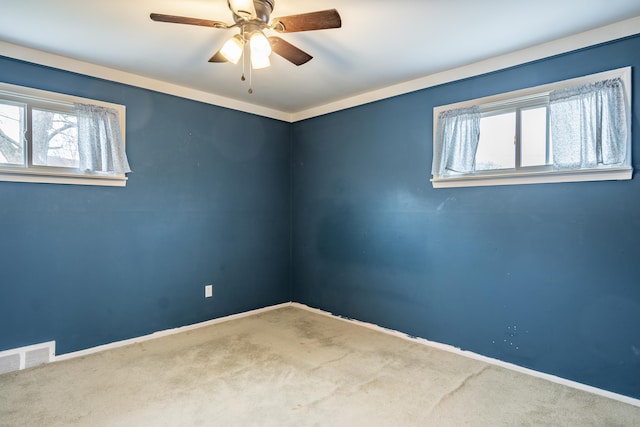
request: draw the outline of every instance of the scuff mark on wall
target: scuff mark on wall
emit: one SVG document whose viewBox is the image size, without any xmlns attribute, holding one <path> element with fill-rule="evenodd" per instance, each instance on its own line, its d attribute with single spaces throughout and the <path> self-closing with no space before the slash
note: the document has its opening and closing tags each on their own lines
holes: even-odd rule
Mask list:
<svg viewBox="0 0 640 427">
<path fill-rule="evenodd" d="M 449 197 L 439 204 L 437 208 L 437 211 L 441 211 L 447 204 L 450 204 L 456 201 L 456 197 L 454 196 L 449 196 Z"/>
</svg>

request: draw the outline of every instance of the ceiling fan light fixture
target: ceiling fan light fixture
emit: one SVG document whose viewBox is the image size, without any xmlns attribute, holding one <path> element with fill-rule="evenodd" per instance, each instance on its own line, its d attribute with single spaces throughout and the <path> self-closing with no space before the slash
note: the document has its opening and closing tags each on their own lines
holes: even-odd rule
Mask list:
<svg viewBox="0 0 640 427">
<path fill-rule="evenodd" d="M 242 39 L 240 35 L 235 35 L 224 44 L 219 53 L 224 56 L 226 60 L 234 64 L 237 64 L 243 53 L 244 48 L 244 44 Z"/>
<path fill-rule="evenodd" d="M 249 41 L 251 50 L 251 55 L 254 56 L 268 57 L 272 52 L 271 44 L 266 36 L 260 31 L 256 31 L 251 34 Z"/>
<path fill-rule="evenodd" d="M 252 68 L 257 69 L 265 68 L 270 66 L 270 62 L 269 57 L 272 52 L 271 44 L 265 35 L 260 31 L 256 31 L 251 34 L 249 40 L 251 55 Z"/>
<path fill-rule="evenodd" d="M 303 65 L 313 58 L 312 56 L 281 38 L 272 36 L 267 38 L 262 30 L 273 30 L 283 33 L 287 33 L 340 28 L 342 24 L 340 16 L 336 9 L 331 9 L 293 15 L 281 16 L 272 20 L 271 16 L 276 0 L 227 0 L 227 4 L 232 14 L 234 24 L 230 25 L 224 22 L 204 19 L 154 13 L 150 14 L 151 21 L 184 24 L 223 29 L 239 29 L 240 33 L 227 40 L 222 47 L 209 59 L 209 63 L 221 63 L 228 62 L 236 64 L 242 59 L 242 81 L 246 81 L 245 74 L 248 65 L 249 85 L 249 93 L 253 93 L 251 86 L 251 70 L 264 68 L 270 66 L 270 56 L 272 52 L 297 66 Z"/>
<path fill-rule="evenodd" d="M 252 53 L 251 58 L 252 69 L 259 69 L 266 68 L 270 66 L 270 60 L 268 56 L 264 56 L 254 55 Z"/>
</svg>

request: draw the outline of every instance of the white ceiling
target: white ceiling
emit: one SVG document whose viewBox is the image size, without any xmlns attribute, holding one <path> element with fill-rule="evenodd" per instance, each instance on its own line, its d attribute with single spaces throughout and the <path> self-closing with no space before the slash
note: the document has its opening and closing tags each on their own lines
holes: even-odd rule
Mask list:
<svg viewBox="0 0 640 427">
<path fill-rule="evenodd" d="M 341 100 L 513 52 L 632 18 L 635 26 L 640 15 L 640 1 L 636 0 L 348 0 L 276 0 L 272 17 L 336 8 L 342 17 L 342 28 L 280 35 L 314 57 L 313 61 L 298 67 L 277 56 L 272 57 L 272 67 L 252 73 L 254 94 L 247 94 L 248 84 L 240 81 L 241 65 L 211 63 L 207 61 L 235 31 L 185 25 L 153 22 L 148 16 L 152 12 L 233 22 L 225 0 L 1 0 L 0 16 L 0 49 L 17 46 L 46 52 L 207 93 L 216 96 L 289 114 L 311 109 Z"/>
</svg>

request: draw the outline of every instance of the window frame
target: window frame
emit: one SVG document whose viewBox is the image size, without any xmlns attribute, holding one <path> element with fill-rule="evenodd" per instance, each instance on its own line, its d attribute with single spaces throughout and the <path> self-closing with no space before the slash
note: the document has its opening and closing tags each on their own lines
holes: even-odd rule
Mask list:
<svg viewBox="0 0 640 427">
<path fill-rule="evenodd" d="M 627 113 L 627 154 L 624 166 L 601 166 L 597 168 L 565 170 L 553 169 L 552 165 L 518 167 L 520 153 L 516 153 L 516 168 L 479 171 L 467 174 L 432 177 L 431 181 L 434 188 L 444 188 L 545 183 L 574 182 L 610 180 L 632 180 L 633 170 L 631 163 L 631 66 L 538 86 L 456 103 L 435 107 L 433 111 L 433 150 L 435 151 L 438 143 L 436 135 L 438 127 L 438 116 L 443 111 L 470 107 L 478 104 L 482 115 L 488 112 L 518 108 L 522 108 L 530 103 L 534 104 L 541 99 L 547 99 L 551 91 L 568 87 L 583 85 L 609 79 L 621 78 L 624 84 Z M 516 148 L 520 145 L 521 141 L 517 142 Z M 517 136 L 520 130 L 516 129 Z M 547 120 L 547 133 L 549 127 Z"/>
<path fill-rule="evenodd" d="M 514 167 L 501 169 L 489 170 L 480 170 L 475 173 L 496 172 L 506 173 L 504 171 L 519 173 L 533 170 L 540 171 L 552 170 L 551 164 L 549 163 L 550 157 L 549 118 L 548 97 L 541 97 L 531 97 L 517 102 L 501 103 L 495 103 L 480 106 L 481 119 L 493 116 L 510 113 L 514 113 L 514 131 L 515 135 L 514 142 Z M 528 110 L 539 108 L 546 107 L 546 143 L 545 152 L 546 162 L 544 165 L 522 166 L 522 112 Z"/>
<path fill-rule="evenodd" d="M 111 103 L 65 94 L 9 84 L 0 82 L 0 101 L 25 105 L 25 139 L 29 138 L 24 147 L 26 159 L 24 165 L 0 165 L 0 181 L 17 182 L 108 186 L 125 187 L 128 179 L 125 174 L 114 174 L 102 172 L 88 172 L 73 168 L 58 166 L 45 166 L 33 165 L 33 157 L 31 135 L 31 113 L 32 109 L 42 110 L 59 113 L 72 113 L 74 103 L 90 104 L 115 109 L 118 113 L 119 123 L 123 142 L 126 150 L 126 109 L 124 105 Z"/>
</svg>

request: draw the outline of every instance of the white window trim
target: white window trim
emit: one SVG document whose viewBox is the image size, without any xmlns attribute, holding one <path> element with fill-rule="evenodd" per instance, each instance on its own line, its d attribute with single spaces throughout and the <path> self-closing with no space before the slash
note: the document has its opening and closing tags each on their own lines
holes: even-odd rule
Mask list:
<svg viewBox="0 0 640 427">
<path fill-rule="evenodd" d="M 125 187 L 128 179 L 125 174 L 79 173 L 74 173 L 66 171 L 56 171 L 49 168 L 0 166 L 0 181 L 36 183 L 69 184 Z M 25 101 L 42 102 L 51 105 L 56 105 L 70 110 L 74 103 L 90 104 L 115 109 L 118 113 L 120 126 L 123 142 L 126 148 L 126 109 L 124 105 L 116 104 L 64 94 L 15 85 L 0 82 L 0 98 L 18 98 Z"/>
<path fill-rule="evenodd" d="M 633 172 L 631 161 L 631 66 L 572 79 L 467 101 L 435 107 L 433 111 L 433 145 L 434 151 L 438 142 L 436 138 L 438 115 L 443 111 L 470 107 L 476 105 L 480 106 L 481 111 L 486 111 L 497 106 L 518 103 L 543 96 L 547 96 L 551 91 L 571 86 L 577 86 L 609 79 L 621 78 L 625 86 L 627 109 L 629 116 L 627 121 L 628 129 L 628 152 L 627 159 L 628 165 L 613 167 L 600 167 L 596 168 L 566 171 L 551 170 L 545 167 L 516 172 L 512 170 L 500 171 L 485 171 L 457 176 L 433 177 L 431 181 L 434 188 L 443 188 L 549 183 L 613 180 L 628 180 L 632 178 Z"/>
</svg>

